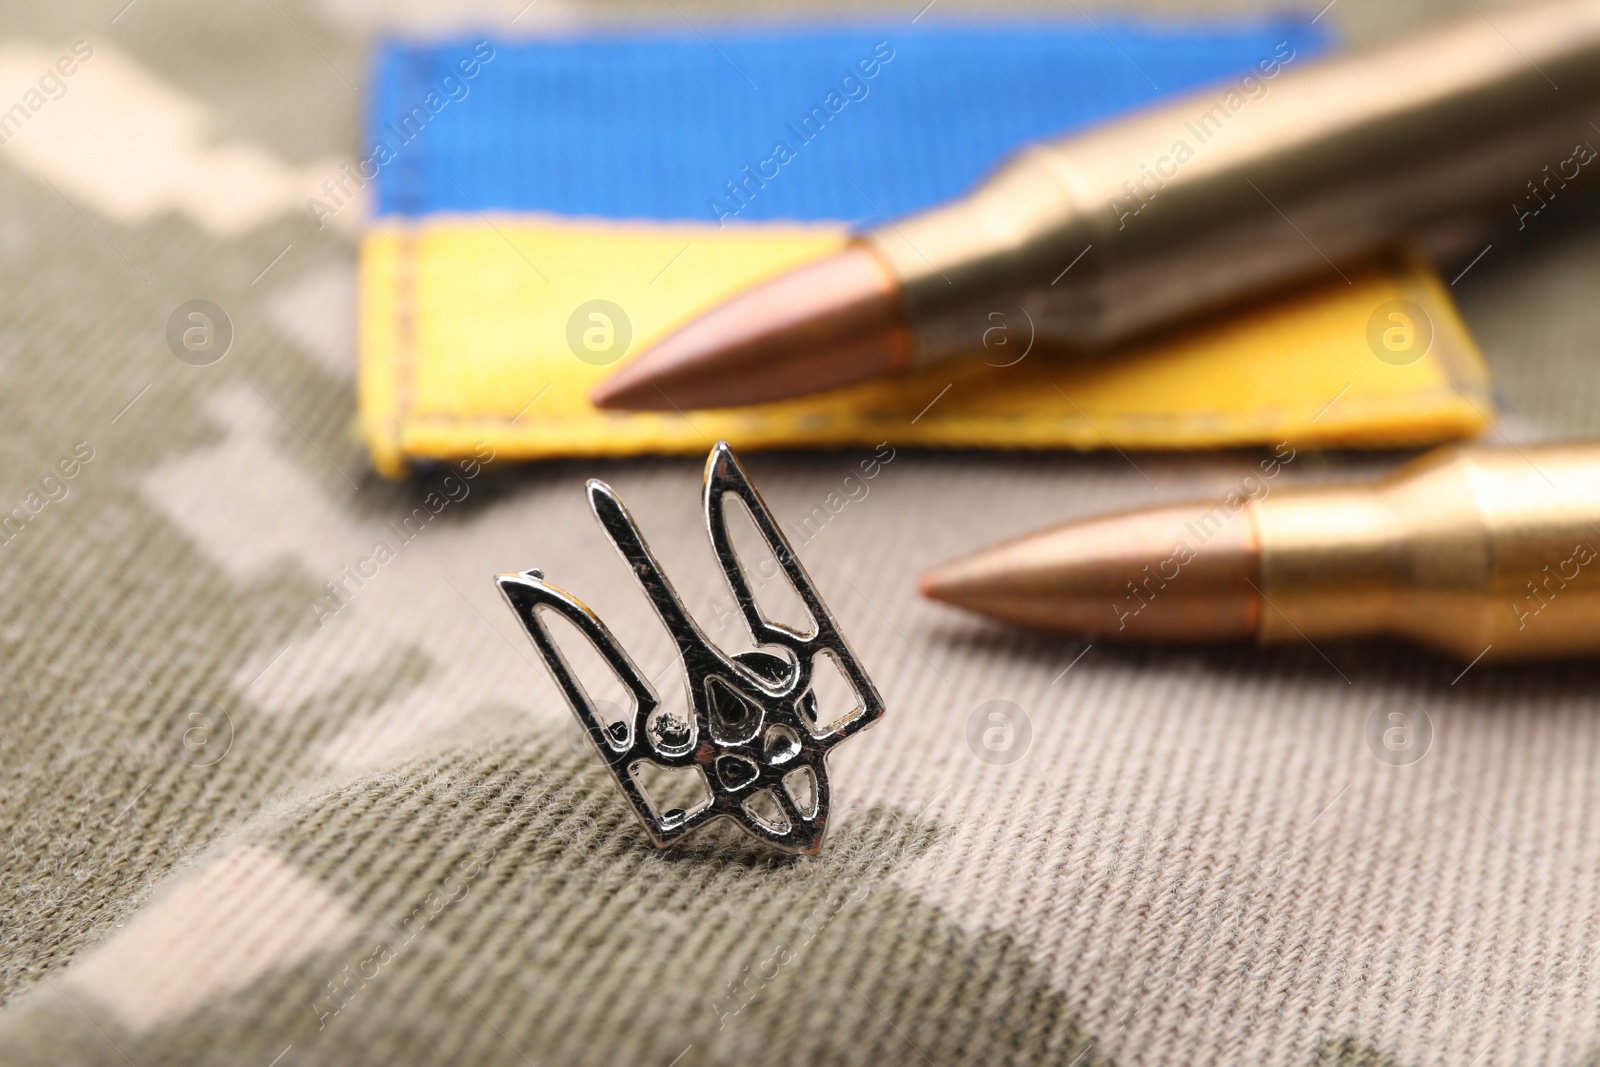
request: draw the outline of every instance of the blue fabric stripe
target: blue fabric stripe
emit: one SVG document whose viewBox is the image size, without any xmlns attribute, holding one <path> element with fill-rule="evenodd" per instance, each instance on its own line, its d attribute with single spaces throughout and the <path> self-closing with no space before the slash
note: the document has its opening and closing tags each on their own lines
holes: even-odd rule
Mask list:
<svg viewBox="0 0 1600 1067">
<path fill-rule="evenodd" d="M 1293 48 L 1292 69 L 1327 49 L 1330 37 L 1301 17 L 1197 25 L 1082 21 L 808 27 L 717 32 L 707 40 L 692 32 L 583 37 L 535 42 L 385 42 L 376 52 L 363 155 L 377 171 L 375 204 L 378 215 L 509 210 L 620 218 L 712 221 L 725 213 L 743 220 L 873 220 L 919 209 L 964 191 L 1012 150 L 1028 141 L 1079 127 L 1166 95 L 1246 73 L 1260 61 Z M 797 124 L 816 106 L 831 116 L 808 142 Z M 769 175 L 746 183 L 747 203 L 729 195 L 726 182 L 745 182 L 745 165 Z"/>
</svg>

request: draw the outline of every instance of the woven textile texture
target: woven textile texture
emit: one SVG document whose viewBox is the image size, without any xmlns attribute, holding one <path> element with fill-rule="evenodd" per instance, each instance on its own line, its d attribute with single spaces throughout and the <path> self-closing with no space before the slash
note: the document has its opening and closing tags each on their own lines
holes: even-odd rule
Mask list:
<svg viewBox="0 0 1600 1067">
<path fill-rule="evenodd" d="M 1069 12 L 1052 19 L 875 21 L 731 28 L 706 41 L 689 28 L 512 43 L 493 34 L 434 42 L 390 42 L 375 57 L 364 142 L 378 165 L 376 215 L 424 216 L 436 212 L 544 212 L 560 216 L 712 223 L 778 220 L 874 223 L 926 208 L 964 192 L 1008 156 L 1038 138 L 1060 135 L 1135 106 L 1246 74 L 1265 59 L 1274 75 L 1329 51 L 1329 28 L 1303 17 L 1253 18 L 1181 26 L 1110 20 L 1095 28 Z M 414 112 L 433 93 L 426 118 Z"/>
<path fill-rule="evenodd" d="M 0 1064 L 698 1064 L 1435 1065 L 1585 1064 L 1600 1056 L 1600 983 L 1591 967 L 1600 872 L 1598 671 L 1592 664 L 1486 669 L 1378 643 L 1273 650 L 1122 651 L 996 628 L 920 602 L 911 579 L 919 569 L 1012 532 L 1117 507 L 1227 492 L 1261 455 L 934 455 L 888 445 L 865 494 L 841 488 L 872 452 L 754 455 L 745 463 L 778 518 L 811 527 L 797 551 L 887 700 L 888 717 L 834 754 L 835 828 L 817 862 L 782 862 L 715 832 L 667 854 L 651 849 L 488 580 L 533 564 L 582 593 L 647 672 L 667 679 L 673 656 L 629 574 L 599 537 L 581 490 L 590 475 L 614 484 L 709 634 L 739 640 L 700 528 L 698 458 L 515 465 L 496 459 L 383 483 L 352 433 L 355 204 L 317 227 L 304 203 L 354 159 L 364 61 L 383 33 L 552 32 L 617 23 L 685 28 L 782 12 L 688 3 L 582 8 L 557 0 L 482 0 L 463 10 L 368 1 L 10 3 L 0 23 L 0 309 L 0 586 L 0 848 Z M 1557 200 L 1522 230 L 1498 231 L 1442 267 L 1501 389 L 1496 441 L 1600 435 L 1593 346 L 1600 329 L 1600 220 L 1591 206 Z M 1474 4 L 1340 0 L 1322 15 L 1352 42 L 1368 43 Z M 1281 483 L 1372 473 L 1402 458 L 1299 450 Z M 1394 712 L 1430 739 L 1423 757 L 1403 767 L 1380 761 L 1366 738 Z M 1164 17 L 1239 14 L 1244 1 L 1149 5 Z M 1079 4 L 1095 23 L 1131 9 Z M 972 13 L 941 0 L 922 21 Z M 910 22 L 923 2 L 879 12 Z"/>
</svg>

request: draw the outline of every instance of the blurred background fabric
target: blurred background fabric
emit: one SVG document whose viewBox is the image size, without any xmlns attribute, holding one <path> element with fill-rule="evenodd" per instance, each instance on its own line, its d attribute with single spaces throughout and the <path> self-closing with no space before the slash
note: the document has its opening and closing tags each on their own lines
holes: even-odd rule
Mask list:
<svg viewBox="0 0 1600 1067">
<path fill-rule="evenodd" d="M 921 602 L 911 579 L 922 568 L 1005 535 L 1113 508 L 1227 493 L 1267 454 L 933 454 L 902 448 L 746 457 L 773 513 L 812 532 L 795 547 L 889 704 L 885 721 L 834 755 L 835 829 L 819 861 L 779 861 L 718 833 L 666 854 L 651 849 L 490 584 L 492 573 L 536 565 L 590 603 L 662 688 L 675 687 L 672 649 L 585 507 L 582 480 L 602 476 L 616 488 L 708 633 L 737 643 L 737 625 L 704 543 L 697 458 L 510 464 L 490 454 L 383 483 L 355 434 L 355 249 L 366 206 L 354 201 L 317 224 L 305 203 L 356 159 L 369 57 L 383 35 L 527 34 L 654 26 L 682 35 L 724 22 L 862 17 L 860 5 L 477 3 L 269 0 L 238 5 L 118 0 L 5 6 L 0 32 L 0 502 L 0 671 L 0 1063 L 518 1064 L 927 1063 L 1476 1065 L 1591 1062 L 1600 1056 L 1600 986 L 1592 961 L 1600 864 L 1594 664 L 1487 669 L 1377 642 L 1312 648 L 1130 651 L 1005 630 Z M 1599 436 L 1600 218 L 1590 204 L 1558 201 L 1514 236 L 1443 267 L 1498 384 L 1496 442 Z M 1217 20 L 1269 10 L 1246 2 L 980 7 L 940 0 L 872 8 L 874 22 L 1035 15 Z M 1448 16 L 1494 17 L 1472 3 L 1339 0 L 1294 8 L 1357 46 Z M 1282 484 L 1376 473 L 1404 457 L 1298 450 Z M 1382 762 L 1371 736 L 1400 723 L 1428 743 L 1406 766 Z M 203 353 L 180 343 L 198 299 L 217 308 Z"/>
</svg>

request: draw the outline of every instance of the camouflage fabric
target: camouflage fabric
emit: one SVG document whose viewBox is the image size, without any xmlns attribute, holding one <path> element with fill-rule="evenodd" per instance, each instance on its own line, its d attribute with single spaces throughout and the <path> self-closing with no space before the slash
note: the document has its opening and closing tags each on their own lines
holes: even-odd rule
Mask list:
<svg viewBox="0 0 1600 1067">
<path fill-rule="evenodd" d="M 1127 651 L 1005 631 L 919 601 L 911 578 L 921 568 L 1013 532 L 1106 509 L 1227 491 L 1260 456 L 922 454 L 888 444 L 866 491 L 840 489 L 868 452 L 744 457 L 799 553 L 888 702 L 888 717 L 834 754 L 835 828 L 819 860 L 781 860 L 717 831 L 664 854 L 651 848 L 489 580 L 535 564 L 589 600 L 644 669 L 671 689 L 672 649 L 587 511 L 581 485 L 592 474 L 613 483 L 709 633 L 739 641 L 700 523 L 698 460 L 478 465 L 380 482 L 353 437 L 354 212 L 315 224 L 304 201 L 353 159 L 364 51 L 375 34 L 481 25 L 509 34 L 628 19 L 674 28 L 751 11 L 699 3 L 585 9 L 557 0 L 434 6 L 365 0 L 7 4 L 0 33 L 0 573 L 0 829 L 0 1064 L 709 1064 L 713 1063 L 1471 1065 L 1595 1062 L 1600 988 L 1591 965 L 1600 846 L 1596 667 L 1470 668 L 1385 643 L 1280 650 Z M 1503 391 L 1499 433 L 1515 441 L 1600 433 L 1592 348 L 1600 329 L 1600 218 L 1574 200 L 1445 264 Z M 1472 4 L 1338 0 L 1325 13 L 1359 43 Z M 1369 473 L 1399 457 L 1298 453 L 1284 480 Z M 1398 706 L 1416 734 L 1412 759 L 1368 741 Z M 1169 14 L 1237 13 L 1247 4 L 1141 7 Z M 946 0 L 924 17 L 971 14 Z"/>
</svg>

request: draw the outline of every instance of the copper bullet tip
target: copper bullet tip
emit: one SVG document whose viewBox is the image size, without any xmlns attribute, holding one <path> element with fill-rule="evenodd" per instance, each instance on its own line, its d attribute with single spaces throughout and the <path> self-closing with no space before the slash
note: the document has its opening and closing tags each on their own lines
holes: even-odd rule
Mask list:
<svg viewBox="0 0 1600 1067">
<path fill-rule="evenodd" d="M 910 337 L 898 286 L 887 267 L 864 245 L 853 246 L 762 283 L 678 328 L 594 390 L 590 400 L 600 409 L 663 410 L 727 407 L 769 401 L 851 384 L 910 366 Z"/>
<path fill-rule="evenodd" d="M 1249 515 L 1237 514 L 1218 529 L 1206 529 L 1203 541 L 1194 535 L 1194 520 L 1205 506 L 1177 505 L 1102 517 L 1057 527 L 1005 542 L 922 574 L 918 586 L 924 596 L 1012 623 L 1079 635 L 1129 641 L 1189 643 L 1254 638 L 1260 618 L 1258 541 Z"/>
</svg>

